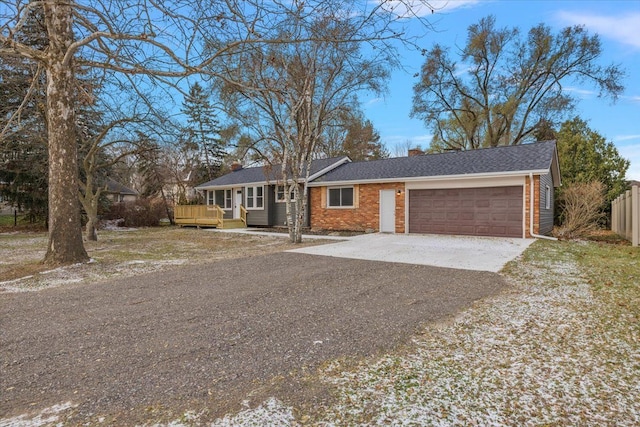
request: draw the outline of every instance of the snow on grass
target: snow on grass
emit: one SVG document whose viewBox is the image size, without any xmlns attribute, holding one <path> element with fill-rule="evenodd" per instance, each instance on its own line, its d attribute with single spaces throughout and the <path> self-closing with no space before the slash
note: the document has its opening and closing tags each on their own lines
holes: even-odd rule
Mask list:
<svg viewBox="0 0 640 427">
<path fill-rule="evenodd" d="M 62 404 L 57 405 L 44 409 L 38 414 L 34 416 L 26 414 L 10 418 L 6 418 L 0 419 L 0 427 L 38 427 L 62 424 L 58 422 L 60 413 L 66 411 L 74 406 L 70 401 Z"/>
<path fill-rule="evenodd" d="M 339 403 L 328 411 L 321 425 L 422 425 L 426 426 L 477 425 L 607 425 L 630 426 L 640 424 L 640 357 L 637 332 L 613 321 L 608 308 L 593 297 L 591 287 L 585 283 L 577 266 L 568 259 L 554 264 L 521 261 L 513 274 L 513 292 L 479 304 L 459 316 L 451 323 L 427 328 L 407 354 L 388 356 L 351 372 L 343 372 L 338 365 L 327 370 L 328 379 L 339 387 Z"/>
<path fill-rule="evenodd" d="M 279 427 L 296 426 L 300 425 L 295 420 L 291 407 L 286 406 L 276 398 L 270 398 L 261 405 L 256 408 L 248 408 L 236 414 L 230 414 L 216 420 L 212 423 L 207 425 L 211 427 Z M 200 415 L 193 412 L 189 412 L 182 415 L 181 419 L 173 421 L 167 424 L 155 424 L 150 427 L 185 427 L 195 425 L 203 425 L 199 420 Z"/>
<path fill-rule="evenodd" d="M 284 406 L 278 399 L 271 398 L 255 409 L 246 409 L 234 415 L 228 415 L 223 418 L 216 420 L 210 427 L 234 427 L 238 426 L 255 427 L 276 427 L 296 425 L 291 407 Z"/>
<path fill-rule="evenodd" d="M 106 267 L 94 259 L 85 264 L 76 264 L 62 267 L 7 281 L 0 282 L 0 289 L 5 292 L 35 292 L 44 289 L 77 283 L 93 283 L 116 276 L 123 276 L 127 277 L 164 270 L 170 267 L 190 264 L 188 259 L 180 258 L 167 260 L 135 260 L 125 261 Z"/>
</svg>

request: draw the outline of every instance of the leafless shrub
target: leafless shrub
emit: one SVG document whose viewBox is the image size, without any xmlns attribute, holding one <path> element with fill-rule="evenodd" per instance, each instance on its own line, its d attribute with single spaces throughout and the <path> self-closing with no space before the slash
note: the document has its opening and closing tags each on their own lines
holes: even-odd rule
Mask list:
<svg viewBox="0 0 640 427">
<path fill-rule="evenodd" d="M 557 237 L 564 238 L 578 238 L 584 236 L 598 228 L 599 224 L 604 218 L 605 215 L 601 209 L 605 202 L 605 188 L 604 184 L 598 181 L 593 181 L 586 183 L 577 182 L 568 184 L 562 191 L 559 197 L 560 215 L 560 219 L 561 225 L 554 230 Z"/>
<path fill-rule="evenodd" d="M 121 203 L 117 203 L 113 205 L 108 213 L 103 218 L 107 220 L 123 220 L 119 225 L 126 227 L 147 227 L 158 226 L 162 218 L 166 217 L 166 211 L 160 201 L 155 199 L 140 198 L 134 202 Z"/>
</svg>

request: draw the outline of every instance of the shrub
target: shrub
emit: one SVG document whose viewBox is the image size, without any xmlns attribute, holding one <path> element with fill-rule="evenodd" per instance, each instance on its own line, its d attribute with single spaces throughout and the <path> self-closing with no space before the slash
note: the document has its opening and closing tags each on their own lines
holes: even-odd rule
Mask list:
<svg viewBox="0 0 640 427">
<path fill-rule="evenodd" d="M 568 184 L 561 192 L 558 202 L 560 210 L 560 226 L 556 228 L 555 233 L 558 237 L 565 238 L 576 238 L 585 236 L 598 228 L 601 221 L 605 218 L 605 214 L 602 209 L 605 202 L 605 188 L 604 184 L 598 181 L 586 182 L 588 183 L 577 182 Z"/>
<path fill-rule="evenodd" d="M 163 204 L 160 200 L 144 198 L 140 198 L 134 202 L 118 203 L 114 203 L 108 213 L 104 215 L 103 219 L 111 220 L 122 219 L 121 226 L 130 227 L 159 226 L 161 218 L 165 218 L 167 214 Z"/>
</svg>

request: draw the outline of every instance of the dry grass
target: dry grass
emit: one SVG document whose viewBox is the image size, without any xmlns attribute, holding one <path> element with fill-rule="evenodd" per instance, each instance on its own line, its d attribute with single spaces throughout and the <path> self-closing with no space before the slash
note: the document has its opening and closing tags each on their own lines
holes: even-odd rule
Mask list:
<svg viewBox="0 0 640 427">
<path fill-rule="evenodd" d="M 195 265 L 217 260 L 250 256 L 281 251 L 296 247 L 284 237 L 274 237 L 263 235 L 249 235 L 230 233 L 223 233 L 187 228 L 161 227 L 113 231 L 101 231 L 97 242 L 85 242 L 85 246 L 93 262 L 50 270 L 41 263 L 46 250 L 46 233 L 0 233 L 0 290 L 9 291 L 19 291 L 36 290 L 68 283 L 94 282 L 108 278 L 132 276 L 138 274 L 170 268 L 179 265 Z M 318 244 L 317 240 L 302 245 Z"/>
</svg>

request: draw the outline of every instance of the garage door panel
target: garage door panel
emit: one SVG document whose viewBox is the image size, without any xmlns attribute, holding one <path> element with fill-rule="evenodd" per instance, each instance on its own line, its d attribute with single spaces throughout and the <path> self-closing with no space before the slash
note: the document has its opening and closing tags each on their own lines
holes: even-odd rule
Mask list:
<svg viewBox="0 0 640 427">
<path fill-rule="evenodd" d="M 521 186 L 506 187 L 413 190 L 409 190 L 409 232 L 416 233 L 455 234 L 522 237 L 522 212 L 523 206 Z"/>
</svg>

